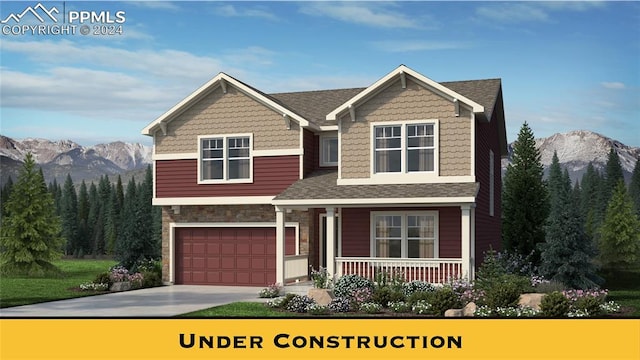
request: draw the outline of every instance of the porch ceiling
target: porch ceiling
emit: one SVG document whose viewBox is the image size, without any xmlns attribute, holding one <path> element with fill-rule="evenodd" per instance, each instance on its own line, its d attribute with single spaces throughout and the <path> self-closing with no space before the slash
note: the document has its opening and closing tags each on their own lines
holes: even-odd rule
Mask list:
<svg viewBox="0 0 640 360">
<path fill-rule="evenodd" d="M 444 203 L 465 203 L 474 202 L 480 184 L 474 182 L 464 183 L 441 183 L 366 185 L 337 185 L 337 170 L 319 170 L 296 182 L 275 197 L 272 203 L 276 205 L 316 205 L 332 204 L 337 205 L 388 204 L 412 204 L 429 202 Z"/>
</svg>

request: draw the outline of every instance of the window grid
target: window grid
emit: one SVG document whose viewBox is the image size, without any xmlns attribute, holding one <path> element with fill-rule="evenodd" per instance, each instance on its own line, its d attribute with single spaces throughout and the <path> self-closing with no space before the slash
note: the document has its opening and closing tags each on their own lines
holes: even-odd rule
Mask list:
<svg viewBox="0 0 640 360">
<path fill-rule="evenodd" d="M 220 137 L 204 138 L 200 139 L 201 149 L 201 159 L 200 180 L 204 181 L 215 180 L 221 181 L 232 180 L 249 180 L 251 177 L 251 155 L 250 151 L 251 141 L 250 136 L 232 136 L 226 137 Z"/>
<path fill-rule="evenodd" d="M 435 123 L 409 123 L 411 124 L 393 125 L 377 125 L 373 127 L 374 135 L 374 156 L 373 163 L 374 173 L 397 173 L 434 172 L 436 165 L 436 145 Z"/>
<path fill-rule="evenodd" d="M 433 258 L 437 257 L 437 244 L 436 225 L 437 217 L 435 214 L 413 213 L 404 213 L 394 215 L 384 214 L 374 215 L 373 251 L 375 257 L 419 258 Z"/>
</svg>

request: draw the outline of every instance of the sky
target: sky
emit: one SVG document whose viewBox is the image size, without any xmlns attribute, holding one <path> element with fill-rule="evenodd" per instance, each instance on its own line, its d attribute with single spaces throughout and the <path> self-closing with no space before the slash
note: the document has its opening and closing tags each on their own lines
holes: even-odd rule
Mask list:
<svg viewBox="0 0 640 360">
<path fill-rule="evenodd" d="M 54 140 L 69 139 L 86 146 L 120 140 L 151 145 L 151 138 L 141 135 L 141 129 L 221 71 L 267 93 L 369 86 L 402 64 L 437 82 L 493 78 L 502 78 L 508 142 L 513 142 L 525 120 L 538 138 L 578 129 L 594 131 L 632 146 L 640 146 L 640 2 L 415 2 L 161 2 L 41 1 L 53 18 L 40 11 L 42 22 L 29 12 L 16 22 L 16 17 L 39 2 L 1 2 L 0 14 L 0 134 L 17 139 L 36 137 Z M 29 30 L 43 25 L 50 35 Z"/>
</svg>

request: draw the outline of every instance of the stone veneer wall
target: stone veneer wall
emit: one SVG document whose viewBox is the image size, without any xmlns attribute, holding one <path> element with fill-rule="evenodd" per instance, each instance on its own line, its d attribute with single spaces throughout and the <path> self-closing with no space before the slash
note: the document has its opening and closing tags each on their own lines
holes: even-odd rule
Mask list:
<svg viewBox="0 0 640 360">
<path fill-rule="evenodd" d="M 170 234 L 170 223 L 224 223 L 261 222 L 271 222 L 275 223 L 275 208 L 271 205 L 223 205 L 217 206 L 200 205 L 196 206 L 180 206 L 180 213 L 176 215 L 170 206 L 162 206 L 162 265 L 163 281 L 168 283 L 170 260 L 169 256 Z M 313 221 L 310 221 L 309 214 L 313 212 L 301 211 L 294 211 L 285 214 L 285 222 L 299 222 L 299 232 L 300 254 L 308 254 L 310 249 L 310 234 L 313 234 Z"/>
</svg>

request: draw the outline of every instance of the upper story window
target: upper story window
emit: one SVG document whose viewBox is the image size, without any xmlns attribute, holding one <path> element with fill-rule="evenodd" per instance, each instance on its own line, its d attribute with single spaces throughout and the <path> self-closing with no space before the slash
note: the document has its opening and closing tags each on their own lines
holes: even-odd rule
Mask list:
<svg viewBox="0 0 640 360">
<path fill-rule="evenodd" d="M 213 136 L 201 137 L 199 142 L 200 146 L 199 181 L 212 183 L 217 182 L 251 182 L 252 176 L 251 135 L 225 135 L 223 136 Z"/>
<path fill-rule="evenodd" d="M 321 145 L 320 143 L 321 151 L 321 166 L 338 166 L 338 136 L 325 136 L 321 138 Z"/>
<path fill-rule="evenodd" d="M 424 172 L 434 172 L 436 160 L 436 140 L 435 123 L 430 123 L 414 123 L 404 124 L 382 125 L 374 126 L 374 173 L 401 173 Z"/>
</svg>

